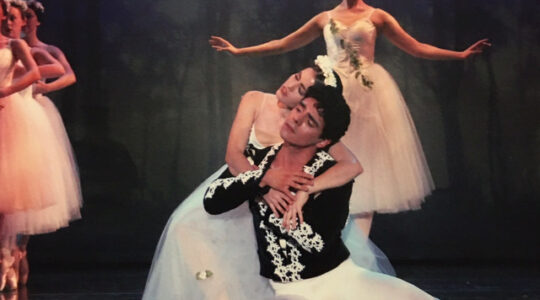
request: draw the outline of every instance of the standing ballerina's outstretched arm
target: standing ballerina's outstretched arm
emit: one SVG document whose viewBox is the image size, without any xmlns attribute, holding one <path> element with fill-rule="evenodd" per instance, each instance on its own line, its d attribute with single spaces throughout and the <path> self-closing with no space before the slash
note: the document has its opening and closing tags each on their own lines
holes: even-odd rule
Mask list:
<svg viewBox="0 0 540 300">
<path fill-rule="evenodd" d="M 487 39 L 482 39 L 476 42 L 463 51 L 455 51 L 443 49 L 424 43 L 419 42 L 406 32 L 392 15 L 380 9 L 376 9 L 372 16 L 372 20 L 377 28 L 388 40 L 405 52 L 413 56 L 420 58 L 432 60 L 461 60 L 466 59 L 473 55 L 482 53 L 485 48 L 491 46 Z"/>
<path fill-rule="evenodd" d="M 491 46 L 487 39 L 483 39 L 476 42 L 463 51 L 455 51 L 443 49 L 424 43 L 420 43 L 407 33 L 400 25 L 392 15 L 380 9 L 376 9 L 371 18 L 378 31 L 391 41 L 395 45 L 407 53 L 416 57 L 427 59 L 436 60 L 465 59 L 473 55 L 481 53 L 486 48 Z M 297 30 L 290 34 L 280 39 L 249 47 L 238 48 L 224 38 L 217 36 L 211 36 L 209 42 L 212 47 L 218 51 L 225 51 L 237 56 L 250 55 L 257 55 L 261 56 L 282 54 L 302 47 L 310 43 L 322 34 L 322 30 L 328 21 L 328 17 L 325 11 L 314 17 Z M 355 5 L 362 5 L 367 6 L 362 0 L 349 7 L 346 0 L 335 9 L 337 14 L 343 11 L 346 12 Z"/>
</svg>

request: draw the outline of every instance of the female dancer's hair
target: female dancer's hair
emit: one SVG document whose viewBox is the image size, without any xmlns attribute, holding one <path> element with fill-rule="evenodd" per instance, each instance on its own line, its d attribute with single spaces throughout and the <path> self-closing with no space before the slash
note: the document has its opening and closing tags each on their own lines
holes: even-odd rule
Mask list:
<svg viewBox="0 0 540 300">
<path fill-rule="evenodd" d="M 15 7 L 21 10 L 22 13 L 28 9 L 28 6 L 26 2 L 22 0 L 7 0 L 8 3 L 10 7 Z"/>
<path fill-rule="evenodd" d="M 31 9 L 35 14 L 39 22 L 42 22 L 45 15 L 45 9 L 42 3 L 39 1 L 33 0 L 29 0 L 31 1 L 27 1 L 28 10 L 29 9 Z"/>
<path fill-rule="evenodd" d="M 7 4 L 6 0 L 0 0 L 0 3 L 4 16 L 7 15 L 8 11 L 8 2 Z"/>
</svg>

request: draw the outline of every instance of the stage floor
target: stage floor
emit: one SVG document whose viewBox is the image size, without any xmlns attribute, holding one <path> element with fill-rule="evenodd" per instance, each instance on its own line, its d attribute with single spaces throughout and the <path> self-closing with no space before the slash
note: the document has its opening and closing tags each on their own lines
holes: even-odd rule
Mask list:
<svg viewBox="0 0 540 300">
<path fill-rule="evenodd" d="M 540 299 L 540 270 L 538 266 L 524 265 L 495 265 L 461 266 L 437 264 L 421 264 L 397 263 L 396 268 L 398 276 L 416 285 L 441 299 Z M 118 267 L 114 268 L 104 267 L 49 269 L 39 266 L 32 269 L 30 285 L 16 293 L 8 293 L 0 294 L 0 300 L 53 300 L 86 300 L 95 299 L 106 300 L 110 299 L 121 300 L 141 299 L 147 273 L 147 268 L 137 267 Z"/>
</svg>

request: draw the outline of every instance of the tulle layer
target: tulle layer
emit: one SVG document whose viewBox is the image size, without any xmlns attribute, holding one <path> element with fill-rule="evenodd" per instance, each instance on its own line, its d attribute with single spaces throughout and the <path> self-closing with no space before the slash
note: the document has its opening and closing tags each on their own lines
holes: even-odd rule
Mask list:
<svg viewBox="0 0 540 300">
<path fill-rule="evenodd" d="M 203 197 L 208 185 L 224 171 L 225 165 L 198 187 L 174 212 L 164 230 L 157 247 L 143 296 L 145 300 L 158 299 L 162 300 L 175 299 L 228 299 L 233 300 L 274 299 L 274 295 L 267 279 L 259 275 L 259 263 L 256 250 L 257 246 L 250 212 L 246 203 L 234 210 L 218 216 L 207 215 L 203 207 Z M 350 221 L 344 234 L 346 243 L 351 251 L 353 258 L 365 268 L 380 271 L 383 267 L 385 272 L 393 274 L 393 270 L 385 257 L 356 230 Z M 205 279 L 197 278 L 197 274 L 211 275 Z"/>
<path fill-rule="evenodd" d="M 36 95 L 35 98 L 45 111 L 50 124 L 53 130 L 56 140 L 56 153 L 58 157 L 57 163 L 62 174 L 62 180 L 65 191 L 64 202 L 60 205 L 64 208 L 59 207 L 59 211 L 65 212 L 65 219 L 72 220 L 81 218 L 80 211 L 83 203 L 79 175 L 78 168 L 71 144 L 68 136 L 61 116 L 58 110 L 52 101 L 48 97 L 41 95 Z"/>
<path fill-rule="evenodd" d="M 364 74 L 374 83 L 371 89 L 363 85 L 361 79 L 356 77 L 352 74 L 337 70 L 344 85 L 344 96 L 351 109 L 351 122 L 348 130 L 342 141 L 351 149 L 363 166 L 365 172 L 356 178 L 351 198 L 351 214 L 370 212 L 389 213 L 412 209 L 418 209 L 426 196 L 434 189 L 434 185 L 415 126 L 405 102 L 397 85 L 391 76 L 379 64 L 373 64 L 363 69 Z"/>
<path fill-rule="evenodd" d="M 19 100 L 9 103 L 9 110 L 0 112 L 5 114 L 0 117 L 0 144 L 5 147 L 0 148 L 2 165 L 0 173 L 1 202 L 7 205 L 16 204 L 17 209 L 3 210 L 2 226 L 0 226 L 0 236 L 8 236 L 19 234 L 37 234 L 51 232 L 68 225 L 69 221 L 80 218 L 80 208 L 82 204 L 78 174 L 71 148 L 62 120 L 53 103 L 47 97 L 39 97 L 38 101 L 32 98 L 31 89 L 29 88 L 22 92 L 11 96 L 11 100 Z M 24 190 L 24 193 L 4 193 L 4 184 L 13 190 Z M 19 172 L 17 176 L 8 176 L 14 172 Z M 20 124 L 28 124 L 25 128 Z"/>
<path fill-rule="evenodd" d="M 54 204 L 57 200 L 58 196 L 63 194 L 62 186 L 50 181 L 51 176 L 59 176 L 57 169 L 51 163 L 51 156 L 54 157 L 52 152 L 45 145 L 52 143 L 53 134 L 44 111 L 38 103 L 32 99 L 23 98 L 20 94 L 16 93 L 7 97 L 0 99 L 0 204 L 0 213 L 10 213 L 32 209 L 40 209 Z"/>
</svg>

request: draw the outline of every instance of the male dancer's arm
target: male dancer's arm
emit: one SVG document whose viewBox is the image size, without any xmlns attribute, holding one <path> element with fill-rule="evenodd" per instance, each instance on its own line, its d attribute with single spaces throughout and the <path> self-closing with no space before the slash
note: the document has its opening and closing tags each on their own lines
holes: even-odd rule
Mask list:
<svg viewBox="0 0 540 300">
<path fill-rule="evenodd" d="M 204 201 L 204 209 L 210 214 L 215 215 L 223 213 L 233 209 L 241 205 L 244 201 L 255 198 L 263 189 L 259 186 L 263 174 L 263 170 L 253 170 L 242 173 L 235 177 L 227 170 L 217 179 L 211 184 L 205 194 Z"/>
</svg>

